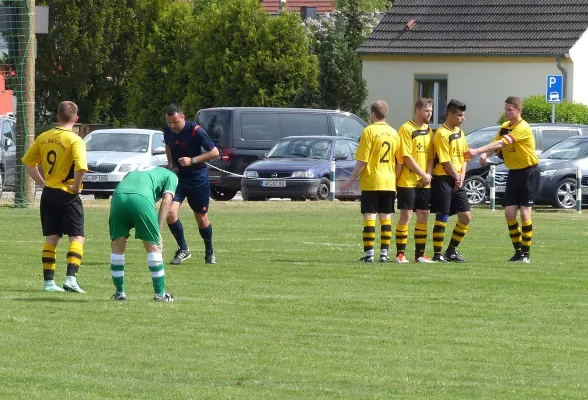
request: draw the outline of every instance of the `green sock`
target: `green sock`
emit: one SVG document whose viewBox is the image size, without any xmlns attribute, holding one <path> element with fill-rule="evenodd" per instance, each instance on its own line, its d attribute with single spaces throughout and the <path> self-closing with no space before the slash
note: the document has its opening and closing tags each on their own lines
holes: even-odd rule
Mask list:
<svg viewBox="0 0 588 400">
<path fill-rule="evenodd" d="M 112 265 L 111 263 L 111 272 L 113 283 L 115 286 L 117 294 L 125 291 L 124 284 L 124 265 Z"/>
<path fill-rule="evenodd" d="M 154 290 L 156 294 L 161 295 L 165 295 L 165 280 L 164 267 L 163 263 L 155 266 L 148 266 L 151 273 L 153 285 Z"/>
</svg>

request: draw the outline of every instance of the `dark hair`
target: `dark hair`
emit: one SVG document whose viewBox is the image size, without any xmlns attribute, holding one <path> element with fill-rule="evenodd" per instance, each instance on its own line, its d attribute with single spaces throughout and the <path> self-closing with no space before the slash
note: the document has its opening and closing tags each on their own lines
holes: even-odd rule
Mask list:
<svg viewBox="0 0 588 400">
<path fill-rule="evenodd" d="M 457 100 L 453 99 L 451 99 L 447 105 L 447 112 L 455 113 L 459 110 L 464 112 L 466 111 L 466 107 L 465 103 L 463 103 Z"/>
<path fill-rule="evenodd" d="M 520 111 L 523 109 L 523 101 L 521 98 L 514 96 L 509 96 L 505 101 L 506 104 L 508 104 L 512 105 L 517 109 Z"/>
<path fill-rule="evenodd" d="M 166 113 L 168 116 L 172 116 L 177 113 L 178 114 L 183 114 L 182 108 L 179 105 L 175 104 L 170 104 L 167 109 Z"/>
</svg>

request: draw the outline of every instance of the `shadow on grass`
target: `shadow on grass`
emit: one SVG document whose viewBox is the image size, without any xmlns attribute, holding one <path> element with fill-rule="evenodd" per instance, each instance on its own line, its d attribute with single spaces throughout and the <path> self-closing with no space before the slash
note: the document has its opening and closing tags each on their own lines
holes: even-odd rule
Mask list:
<svg viewBox="0 0 588 400">
<path fill-rule="evenodd" d="M 32 298 L 14 298 L 15 301 L 28 302 L 38 303 L 45 302 L 57 303 L 61 302 L 66 303 L 75 303 L 88 302 L 88 299 L 75 298 L 53 297 L 36 297 Z"/>
</svg>

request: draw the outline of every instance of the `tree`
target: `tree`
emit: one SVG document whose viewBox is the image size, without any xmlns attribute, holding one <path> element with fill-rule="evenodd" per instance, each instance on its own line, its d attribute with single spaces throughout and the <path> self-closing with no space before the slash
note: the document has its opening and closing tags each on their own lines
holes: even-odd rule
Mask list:
<svg viewBox="0 0 588 400">
<path fill-rule="evenodd" d="M 359 9 L 360 10 L 365 13 L 372 13 L 376 11 L 381 12 L 385 12 L 389 10 L 392 5 L 393 0 L 333 0 L 333 4 L 336 6 L 339 11 L 344 12 L 349 6 L 350 2 L 356 2 Z"/>
<path fill-rule="evenodd" d="M 213 4 L 198 15 L 198 33 L 193 36 L 193 44 L 192 55 L 186 67 L 189 76 L 188 93 L 183 103 L 192 116 L 199 108 L 215 106 L 265 106 L 281 107 L 290 106 L 295 100 L 300 92 L 310 87 L 316 87 L 318 68 L 316 56 L 309 53 L 310 41 L 298 15 L 287 13 L 272 18 L 262 9 L 258 0 L 226 0 L 217 4 Z"/>
<path fill-rule="evenodd" d="M 50 31 L 48 35 L 39 35 L 37 45 L 36 76 L 36 119 L 38 123 L 54 122 L 58 103 L 64 100 L 72 100 L 78 104 L 80 121 L 94 123 L 121 124 L 126 120 L 127 113 L 126 108 L 129 82 L 127 72 L 128 66 L 134 64 L 141 42 L 141 27 L 137 12 L 139 0 L 86 0 L 82 2 L 71 0 L 38 0 L 39 5 L 50 3 Z"/>
<path fill-rule="evenodd" d="M 162 0 L 154 0 L 149 10 L 145 9 L 145 13 L 149 13 L 150 24 L 145 25 L 145 41 L 143 45 L 131 74 L 133 78 L 130 86 L 129 111 L 131 118 L 138 126 L 152 128 L 161 127 L 164 122 L 163 114 L 167 105 L 172 102 L 181 102 L 187 94 L 188 79 L 185 67 L 190 55 L 190 41 L 193 40 L 192 35 L 197 30 L 195 26 L 196 22 L 191 3 L 183 2 L 156 4 Z"/>
</svg>

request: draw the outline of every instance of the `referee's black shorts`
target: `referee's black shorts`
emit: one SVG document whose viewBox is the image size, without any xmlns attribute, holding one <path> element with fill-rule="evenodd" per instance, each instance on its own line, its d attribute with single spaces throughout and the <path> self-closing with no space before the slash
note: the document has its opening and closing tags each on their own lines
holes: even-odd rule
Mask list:
<svg viewBox="0 0 588 400">
<path fill-rule="evenodd" d="M 540 173 L 537 165 L 521 169 L 509 170 L 507 178 L 505 193 L 504 206 L 509 206 L 530 207 L 534 205 L 534 200 L 539 192 L 540 180 Z"/>
<path fill-rule="evenodd" d="M 40 203 L 40 212 L 43 236 L 59 235 L 61 238 L 64 234 L 70 236 L 84 236 L 84 215 L 82 202 L 80 196 L 76 194 L 71 194 L 59 189 L 45 187 L 43 190 Z"/>
<path fill-rule="evenodd" d="M 405 209 L 414 211 L 419 210 L 429 210 L 431 202 L 431 188 L 411 187 L 397 187 L 397 207 L 401 210 Z"/>
<path fill-rule="evenodd" d="M 361 214 L 390 214 L 395 212 L 394 205 L 396 195 L 396 191 L 362 191 L 360 199 Z"/>
<path fill-rule="evenodd" d="M 468 200 L 467 193 L 462 186 L 459 190 L 454 191 L 455 185 L 455 181 L 452 177 L 444 175 L 434 175 L 431 184 L 431 212 L 438 214 L 446 214 L 453 215 L 457 213 L 470 211 L 470 205 Z"/>
</svg>

